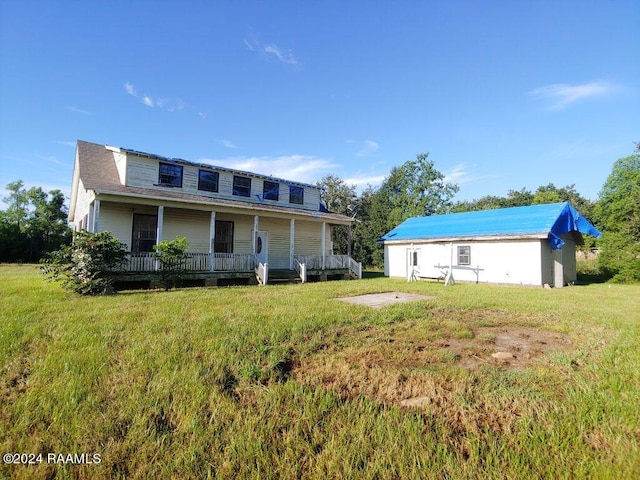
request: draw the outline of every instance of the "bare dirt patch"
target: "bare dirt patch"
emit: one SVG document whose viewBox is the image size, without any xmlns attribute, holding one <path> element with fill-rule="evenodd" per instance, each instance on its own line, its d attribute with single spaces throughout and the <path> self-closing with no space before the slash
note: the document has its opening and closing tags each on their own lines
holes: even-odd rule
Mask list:
<svg viewBox="0 0 640 480">
<path fill-rule="evenodd" d="M 519 417 L 536 404 L 522 392 L 535 387 L 514 385 L 514 393 L 492 394 L 500 383 L 500 371 L 525 369 L 532 365 L 548 363 L 544 356 L 556 350 L 574 348 L 567 335 L 524 324 L 527 318 L 515 318 L 504 312 L 461 312 L 433 309 L 424 319 L 410 319 L 386 325 L 371 325 L 366 328 L 346 328 L 337 335 L 338 341 L 329 343 L 325 348 L 300 359 L 292 373 L 292 378 L 307 385 L 329 389 L 346 398 L 365 396 L 387 404 L 394 404 L 409 409 L 419 409 L 426 414 L 445 419 L 452 428 L 461 432 L 490 428 L 497 432 L 510 430 Z"/>
</svg>

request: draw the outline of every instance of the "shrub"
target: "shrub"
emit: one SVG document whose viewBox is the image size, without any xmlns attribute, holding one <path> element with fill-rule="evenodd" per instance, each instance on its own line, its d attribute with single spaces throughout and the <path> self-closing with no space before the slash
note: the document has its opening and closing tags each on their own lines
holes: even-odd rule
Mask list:
<svg viewBox="0 0 640 480">
<path fill-rule="evenodd" d="M 50 281 L 61 281 L 64 288 L 83 295 L 98 295 L 112 292 L 113 273 L 124 262 L 126 253 L 126 246 L 113 237 L 110 232 L 91 233 L 84 231 L 75 232 L 72 245 L 64 246 L 60 249 L 51 253 L 41 261 L 41 269 Z"/>
<path fill-rule="evenodd" d="M 154 255 L 159 261 L 163 287 L 167 290 L 176 286 L 181 282 L 182 276 L 185 270 L 184 263 L 186 256 L 186 251 L 188 247 L 188 242 L 186 237 L 176 237 L 176 239 L 170 241 L 166 240 L 160 242 L 152 248 L 155 250 Z"/>
</svg>

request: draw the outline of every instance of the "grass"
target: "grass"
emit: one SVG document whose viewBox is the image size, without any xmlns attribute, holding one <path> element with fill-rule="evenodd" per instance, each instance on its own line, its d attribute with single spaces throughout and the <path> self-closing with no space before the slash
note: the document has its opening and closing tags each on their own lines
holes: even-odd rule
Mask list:
<svg viewBox="0 0 640 480">
<path fill-rule="evenodd" d="M 129 292 L 107 297 L 82 298 L 44 281 L 32 266 L 0 266 L 0 451 L 44 454 L 45 462 L 29 466 L 0 464 L 0 478 L 490 478 L 640 478 L 640 286 L 598 284 L 551 290 L 502 286 L 413 283 L 374 277 L 359 281 L 258 287 L 196 288 L 165 292 Z M 541 351 L 525 363 L 498 363 L 490 359 L 505 332 L 513 335 L 542 335 Z M 394 290 L 431 295 L 433 299 L 389 306 L 379 310 L 333 301 L 336 297 Z M 46 453 L 99 453 L 100 464 L 80 465 L 46 463 Z M 404 407 L 405 399 L 419 399 L 418 406 Z"/>
</svg>

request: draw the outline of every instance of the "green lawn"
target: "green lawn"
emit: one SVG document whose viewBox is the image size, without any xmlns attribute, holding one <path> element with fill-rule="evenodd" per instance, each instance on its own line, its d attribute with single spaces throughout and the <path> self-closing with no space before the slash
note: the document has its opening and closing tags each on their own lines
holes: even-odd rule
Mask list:
<svg viewBox="0 0 640 480">
<path fill-rule="evenodd" d="M 34 266 L 4 266 L 0 266 L 0 451 L 43 455 L 41 462 L 29 466 L 0 464 L 0 478 L 342 478 L 421 479 L 640 478 L 640 286 L 597 284 L 560 289 L 416 283 L 381 278 L 308 284 L 128 292 L 106 297 L 82 298 L 44 281 Z M 395 290 L 430 295 L 431 299 L 374 309 L 335 301 L 335 297 Z M 85 454 L 94 464 L 53 463 L 46 454 Z M 491 356 L 506 338 L 512 340 L 513 361 L 495 361 Z"/>
</svg>

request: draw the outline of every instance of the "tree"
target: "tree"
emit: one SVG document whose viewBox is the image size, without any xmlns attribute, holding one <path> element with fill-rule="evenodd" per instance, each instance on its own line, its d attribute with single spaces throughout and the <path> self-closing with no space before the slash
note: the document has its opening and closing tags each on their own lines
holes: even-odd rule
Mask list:
<svg viewBox="0 0 640 480">
<path fill-rule="evenodd" d="M 615 161 L 612 171 L 602 188 L 595 211 L 595 215 L 598 226 L 603 229 L 603 237 L 597 244 L 602 248 L 599 257 L 599 264 L 604 271 L 612 275 L 615 281 L 640 281 L 640 154 L 635 154 Z"/>
<path fill-rule="evenodd" d="M 316 184 L 322 188 L 321 201 L 328 211 L 353 217 L 357 211 L 357 198 L 356 187 L 352 185 L 348 185 L 345 181 L 333 175 L 327 175 Z M 348 244 L 350 240 L 348 227 L 338 225 L 333 227 L 333 241 L 334 251 L 344 254 L 348 252 Z"/>
<path fill-rule="evenodd" d="M 368 205 L 367 220 L 369 224 L 366 233 L 367 241 L 371 249 L 371 263 L 378 266 L 383 264 L 384 257 L 382 248 L 377 244 L 377 240 L 386 233 L 410 217 L 431 215 L 447 211 L 451 206 L 451 199 L 459 189 L 457 185 L 445 182 L 445 176 L 435 168 L 434 162 L 428 160 L 428 153 L 417 154 L 415 160 L 408 161 L 398 167 L 394 167 L 389 176 L 383 182 L 379 189 L 367 199 Z"/>
<path fill-rule="evenodd" d="M 7 184 L 9 195 L 2 200 L 9 206 L 5 211 L 0 212 L 0 261 L 38 261 L 44 254 L 58 249 L 62 245 L 69 244 L 71 240 L 71 231 L 67 224 L 67 212 L 64 203 L 64 196 L 60 190 L 53 190 L 46 194 L 40 187 L 33 187 L 28 190 L 24 188 L 24 183 L 20 180 Z"/>
</svg>

